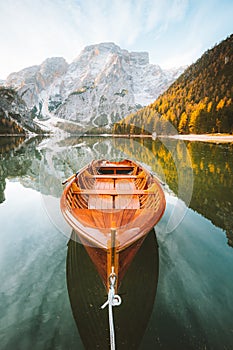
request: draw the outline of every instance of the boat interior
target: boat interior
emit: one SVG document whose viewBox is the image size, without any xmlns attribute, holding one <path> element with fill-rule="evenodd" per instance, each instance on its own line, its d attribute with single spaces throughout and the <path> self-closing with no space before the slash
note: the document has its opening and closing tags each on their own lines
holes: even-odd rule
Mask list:
<svg viewBox="0 0 233 350">
<path fill-rule="evenodd" d="M 164 195 L 160 185 L 150 172 L 140 166 L 132 161 L 126 160 L 119 162 L 112 162 L 104 160 L 98 160 L 91 163 L 77 173 L 73 180 L 69 182 L 64 192 L 62 202 L 63 212 L 71 226 L 91 241 L 93 240 L 101 246 L 106 246 L 107 238 L 111 229 L 117 229 L 118 245 L 121 246 L 128 244 L 136 238 L 142 236 L 148 231 L 148 227 L 153 227 L 158 221 L 164 212 L 165 204 Z"/>
<path fill-rule="evenodd" d="M 98 209 L 102 210 L 123 209 L 132 209 L 155 208 L 159 199 L 157 195 L 158 187 L 154 181 L 153 177 L 139 166 L 129 162 L 129 161 L 118 163 L 103 161 L 94 161 L 77 176 L 73 182 L 67 195 L 68 202 L 70 209 Z"/>
</svg>

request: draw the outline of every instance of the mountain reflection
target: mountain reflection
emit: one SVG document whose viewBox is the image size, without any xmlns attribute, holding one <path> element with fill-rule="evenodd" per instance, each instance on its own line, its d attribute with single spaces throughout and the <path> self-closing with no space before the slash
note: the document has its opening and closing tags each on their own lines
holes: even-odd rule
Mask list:
<svg viewBox="0 0 233 350">
<path fill-rule="evenodd" d="M 12 137 L 1 139 L 0 168 L 0 203 L 5 200 L 4 193 L 6 182 L 6 178 L 11 179 L 17 178 L 25 187 L 30 187 L 44 194 L 59 198 L 62 191 L 61 181 L 68 177 L 93 159 L 106 158 L 111 159 L 132 158 L 143 163 L 161 178 L 177 196 L 193 209 L 211 221 L 215 225 L 226 231 L 229 245 L 233 246 L 233 220 L 232 216 L 233 208 L 233 145 L 229 144 L 220 145 L 198 142 L 185 142 L 171 139 L 154 141 L 149 138 L 111 138 L 89 137 L 70 138 L 57 140 L 50 138 L 44 143 L 38 138 L 27 141 Z"/>
<path fill-rule="evenodd" d="M 25 137 L 1 137 L 0 140 L 0 204 L 6 199 L 4 193 L 6 185 L 6 178 L 10 179 L 18 177 L 22 178 L 25 176 L 38 177 L 38 169 L 35 169 L 35 164 L 39 165 L 40 159 L 40 154 L 36 147 L 39 143 L 41 139 L 37 138 L 33 138 L 29 140 L 25 140 Z M 29 182 L 28 187 L 31 187 L 31 182 Z"/>
</svg>

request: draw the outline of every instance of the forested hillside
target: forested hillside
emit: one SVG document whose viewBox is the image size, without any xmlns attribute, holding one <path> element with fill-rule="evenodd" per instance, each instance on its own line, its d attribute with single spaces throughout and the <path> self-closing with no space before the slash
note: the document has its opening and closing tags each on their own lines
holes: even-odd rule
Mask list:
<svg viewBox="0 0 233 350">
<path fill-rule="evenodd" d="M 184 73 L 172 84 L 168 90 L 164 93 L 153 103 L 135 113 L 131 114 L 119 123 L 115 124 L 113 132 L 118 133 L 136 133 L 141 129 L 143 133 L 151 133 L 155 131 L 160 134 L 173 133 L 177 130 L 180 134 L 197 133 L 233 133 L 233 34 L 225 40 L 211 49 L 205 52 L 199 60 L 186 69 Z"/>
<path fill-rule="evenodd" d="M 39 126 L 33 121 L 33 115 L 28 109 L 25 103 L 15 90 L 11 88 L 3 87 L 5 86 L 0 86 L 0 134 L 7 134 L 11 135 L 16 134 L 26 134 L 29 132 L 33 132 L 38 134 L 43 132 Z"/>
</svg>

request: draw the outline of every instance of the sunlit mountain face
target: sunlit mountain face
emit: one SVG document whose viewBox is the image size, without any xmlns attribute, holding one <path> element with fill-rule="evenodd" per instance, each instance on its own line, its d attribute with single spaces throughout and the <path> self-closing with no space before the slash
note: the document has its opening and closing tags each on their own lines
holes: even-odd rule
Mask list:
<svg viewBox="0 0 233 350">
<path fill-rule="evenodd" d="M 33 114 L 41 120 L 55 116 L 75 123 L 77 128 L 86 125 L 94 127 L 109 126 L 134 111 L 154 101 L 162 92 L 166 90 L 183 71 L 184 67 L 165 70 L 157 65 L 149 63 L 149 56 L 147 52 L 130 52 L 112 43 L 103 43 L 96 45 L 87 46 L 74 61 L 69 64 L 62 58 L 56 57 L 47 59 L 40 65 L 26 68 L 18 72 L 9 75 L 5 84 L 15 88 Z"/>
</svg>

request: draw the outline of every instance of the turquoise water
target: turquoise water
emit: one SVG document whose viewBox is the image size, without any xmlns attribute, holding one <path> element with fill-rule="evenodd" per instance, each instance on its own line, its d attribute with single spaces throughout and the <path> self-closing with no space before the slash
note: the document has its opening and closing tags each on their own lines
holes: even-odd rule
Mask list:
<svg viewBox="0 0 233 350">
<path fill-rule="evenodd" d="M 43 208 L 40 193 L 33 189 L 27 188 L 20 184 L 19 179 L 13 181 L 7 181 L 5 193 L 6 199 L 0 208 L 1 234 L 0 261 L 1 296 L 0 303 L 0 345 L 0 349 L 53 349 L 78 348 L 82 349 L 79 336 L 71 314 L 66 285 L 65 263 L 67 250 L 66 246 L 67 240 L 61 235 L 50 221 Z"/>
<path fill-rule="evenodd" d="M 70 175 L 92 159 L 104 158 L 115 159 L 125 157 L 133 158 L 141 162 L 162 179 L 166 193 L 167 205 L 164 217 L 156 227 L 159 258 L 159 275 L 156 295 L 151 308 L 151 315 L 141 341 L 140 349 L 233 349 L 232 299 L 233 289 L 233 221 L 232 217 L 233 207 L 233 147 L 229 145 L 219 145 L 183 142 L 168 140 L 154 141 L 143 139 L 72 138 L 65 140 L 45 139 L 15 145 L 10 140 L 1 147 L 0 168 L 0 235 L 1 239 L 0 252 L 0 349 L 84 349 L 82 340 L 75 322 L 67 289 L 66 270 L 67 246 L 71 232 L 70 228 L 64 223 L 59 210 L 59 200 L 62 190 L 61 181 Z M 127 292 L 123 300 L 128 303 Z M 136 321 L 133 326 L 138 333 Z M 92 336 L 88 329 L 86 337 Z M 103 294 L 103 303 L 107 295 Z"/>
</svg>

